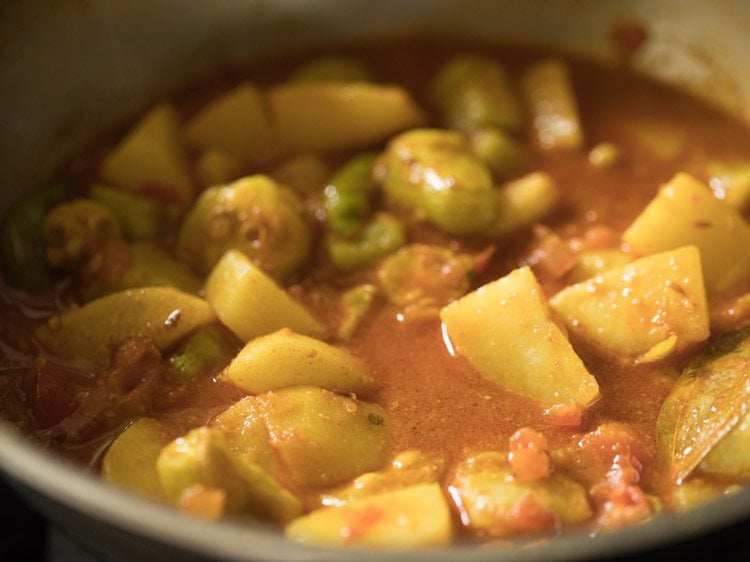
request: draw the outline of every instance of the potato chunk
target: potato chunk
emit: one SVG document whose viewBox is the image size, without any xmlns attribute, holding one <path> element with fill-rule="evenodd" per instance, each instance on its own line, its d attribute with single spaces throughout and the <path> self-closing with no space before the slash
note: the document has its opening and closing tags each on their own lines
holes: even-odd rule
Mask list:
<svg viewBox="0 0 750 562">
<path fill-rule="evenodd" d="M 223 371 L 223 376 L 250 393 L 257 394 L 286 387 L 298 385 L 310 385 L 341 393 L 367 394 L 375 388 L 375 382 L 369 374 L 363 362 L 343 348 L 334 347 L 319 340 L 295 333 L 286 329 L 249 341 L 227 368 Z"/>
<path fill-rule="evenodd" d="M 326 82 L 290 82 L 274 87 L 269 93 L 269 102 L 283 139 L 297 150 L 325 151 L 357 148 L 381 141 L 396 132 L 421 125 L 425 119 L 424 115 L 406 91 L 399 87 L 364 83 Z"/>
<path fill-rule="evenodd" d="M 709 334 L 709 322 L 699 254 L 695 246 L 686 247 L 643 258 L 619 268 L 608 271 L 591 279 L 566 288 L 551 299 L 551 305 L 564 320 L 569 330 L 604 354 L 628 363 L 643 357 L 652 349 L 676 335 L 676 342 L 670 351 L 677 352 L 706 339 Z"/>
<path fill-rule="evenodd" d="M 292 521 L 286 528 L 285 535 L 295 541 L 329 546 L 342 545 L 353 545 L 392 548 L 410 548 L 445 545 L 450 543 L 452 536 L 452 525 L 448 506 L 438 483 L 417 485 L 361 499 L 344 506 L 323 508 Z"/>
<path fill-rule="evenodd" d="M 186 154 L 182 142 L 177 113 L 171 105 L 159 105 L 143 117 L 113 151 L 106 156 L 103 162 L 101 174 L 106 181 L 116 186 L 140 193 L 153 193 L 173 202 L 184 203 L 192 200 L 194 189 L 188 167 Z"/>
<path fill-rule="evenodd" d="M 325 333 L 325 327 L 259 268 L 253 264 L 247 256 L 237 250 L 229 250 L 217 263 L 207 280 L 205 288 L 206 298 L 216 312 L 218 318 L 241 339 L 246 342 L 258 336 L 270 333 L 285 327 L 304 335 L 319 336 Z"/>
<path fill-rule="evenodd" d="M 35 336 L 48 351 L 65 360 L 89 362 L 106 365 L 111 357 L 112 350 L 126 339 L 138 336 L 149 337 L 160 350 L 168 348 L 197 327 L 210 323 L 216 318 L 209 304 L 201 299 L 170 287 L 148 287 L 139 289 L 121 291 L 95 300 L 81 307 L 68 310 L 36 330 Z"/>
<path fill-rule="evenodd" d="M 658 194 L 641 213 L 624 233 L 622 239 L 636 252 L 642 254 L 652 254 L 688 245 L 695 245 L 699 248 L 706 289 L 710 295 L 732 290 L 750 280 L 750 228 L 738 212 L 729 205 L 713 196 L 709 188 L 688 174 L 680 173 L 675 176 L 659 190 Z"/>
<path fill-rule="evenodd" d="M 175 436 L 168 428 L 153 418 L 141 418 L 133 423 L 115 439 L 102 460 L 102 477 L 107 481 L 149 498 L 162 501 L 166 499 L 163 493 L 156 468 L 156 461 L 163 447 L 167 445 Z"/>
<path fill-rule="evenodd" d="M 186 125 L 185 133 L 189 143 L 200 149 L 218 149 L 223 150 L 240 158 L 252 161 L 263 161 L 273 154 L 278 148 L 277 134 L 274 128 L 262 93 L 256 85 L 249 83 L 243 83 L 215 99 L 194 116 Z"/>
<path fill-rule="evenodd" d="M 319 388 L 309 387 L 295 387 L 269 393 L 258 398 L 258 404 L 266 423 L 272 445 L 279 454 L 296 482 L 304 486 L 328 486 L 340 483 L 368 471 L 378 469 L 387 461 L 391 441 L 392 423 L 390 416 L 378 406 L 338 395 Z"/>
<path fill-rule="evenodd" d="M 705 472 L 737 478 L 750 478 L 750 414 L 746 414 L 739 423 L 735 426 L 717 443 L 700 464 L 700 468 Z"/>
<path fill-rule="evenodd" d="M 562 331 L 551 319 L 549 308 L 540 286 L 529 268 L 525 267 L 514 271 L 505 277 L 484 286 L 443 308 L 440 314 L 455 351 L 466 357 L 482 376 L 515 392 L 527 395 L 547 404 L 572 402 L 585 407 L 599 396 L 598 384 L 575 353 Z"/>
</svg>

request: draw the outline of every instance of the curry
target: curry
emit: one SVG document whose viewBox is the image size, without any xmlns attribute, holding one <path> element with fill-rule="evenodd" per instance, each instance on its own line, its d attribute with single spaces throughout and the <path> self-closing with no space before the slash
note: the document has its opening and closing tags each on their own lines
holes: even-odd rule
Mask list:
<svg viewBox="0 0 750 562">
<path fill-rule="evenodd" d="M 599 533 L 641 523 L 663 512 L 688 509 L 739 489 L 750 475 L 749 383 L 750 255 L 750 135 L 740 124 L 684 95 L 625 70 L 534 50 L 412 42 L 346 48 L 346 53 L 279 59 L 250 69 L 223 69 L 180 96 L 156 104 L 136 121 L 79 156 L 53 183 L 14 202 L 2 222 L 0 413 L 33 439 L 134 493 L 204 519 L 257 518 L 278 524 L 290 540 L 319 544 L 409 548 L 586 530 Z"/>
</svg>

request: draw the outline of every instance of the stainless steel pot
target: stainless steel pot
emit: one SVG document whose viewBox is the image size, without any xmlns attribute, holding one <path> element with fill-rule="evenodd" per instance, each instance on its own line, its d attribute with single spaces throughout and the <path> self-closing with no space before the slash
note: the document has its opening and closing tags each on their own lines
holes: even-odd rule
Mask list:
<svg viewBox="0 0 750 562">
<path fill-rule="evenodd" d="M 750 75 L 746 71 L 750 48 L 746 35 L 750 22 L 750 4 L 741 0 L 685 3 L 678 0 L 567 1 L 437 0 L 210 0 L 39 0 L 35 2 L 6 2 L 0 8 L 0 209 L 53 172 L 54 167 L 99 134 L 141 110 L 158 97 L 178 90 L 181 84 L 217 63 L 250 61 L 271 54 L 367 38 L 414 33 L 507 42 L 544 44 L 580 52 L 607 62 L 615 57 L 608 35 L 613 21 L 640 21 L 648 28 L 649 40 L 630 63 L 651 76 L 687 88 L 750 124 Z M 0 468 L 26 498 L 78 541 L 117 560 L 215 559 L 258 560 L 312 560 L 352 558 L 352 551 L 309 548 L 285 542 L 278 530 L 259 525 L 205 524 L 111 488 L 90 475 L 36 448 L 7 426 L 0 426 Z M 577 559 L 622 553 L 671 542 L 750 517 L 750 489 L 684 515 L 666 515 L 632 529 L 594 537 L 572 533 L 550 543 L 503 548 L 479 548 L 469 545 L 407 553 L 356 552 L 360 560 L 533 560 Z"/>
</svg>

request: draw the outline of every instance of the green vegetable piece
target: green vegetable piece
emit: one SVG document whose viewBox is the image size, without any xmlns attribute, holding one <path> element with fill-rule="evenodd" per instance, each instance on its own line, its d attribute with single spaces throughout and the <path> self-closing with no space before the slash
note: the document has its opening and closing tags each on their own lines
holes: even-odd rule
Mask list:
<svg viewBox="0 0 750 562">
<path fill-rule="evenodd" d="M 326 245 L 329 256 L 336 267 L 345 271 L 351 271 L 363 268 L 395 251 L 405 243 L 406 237 L 403 226 L 399 220 L 387 213 L 378 213 L 370 222 L 365 225 L 363 230 L 353 238 L 349 239 L 330 233 L 326 239 Z"/>
<path fill-rule="evenodd" d="M 378 275 L 382 288 L 390 301 L 400 306 L 415 304 L 429 306 L 442 307 L 466 294 L 469 289 L 475 266 L 473 258 L 466 254 L 458 254 L 447 248 L 422 244 L 413 244 L 404 247 L 384 261 L 379 270 Z"/>
<path fill-rule="evenodd" d="M 438 483 L 417 485 L 361 499 L 344 506 L 322 508 L 295 520 L 286 527 L 285 533 L 287 538 L 299 542 L 330 546 L 358 546 L 397 549 L 407 549 L 449 545 L 453 534 L 449 506 Z"/>
<path fill-rule="evenodd" d="M 434 129 L 416 129 L 398 136 L 390 142 L 378 166 L 377 173 L 382 179 L 384 189 L 392 201 L 426 219 L 451 234 L 463 235 L 482 234 L 494 222 L 496 211 L 495 192 L 490 171 L 473 153 L 467 137 L 459 132 Z"/>
<path fill-rule="evenodd" d="M 342 348 L 335 347 L 319 340 L 284 329 L 274 333 L 259 337 L 249 341 L 224 371 L 222 376 L 248 392 L 257 394 L 286 387 L 304 385 L 315 386 L 336 392 L 347 394 L 367 394 L 373 391 L 376 386 L 364 363 L 354 355 Z"/>
<path fill-rule="evenodd" d="M 390 415 L 377 405 L 338 395 L 323 389 L 311 387 L 294 387 L 268 393 L 258 398 L 259 407 L 266 422 L 272 445 L 280 455 L 293 479 L 302 486 L 331 486 L 341 483 L 365 472 L 380 468 L 386 461 L 389 454 L 392 435 L 392 421 Z"/>
<path fill-rule="evenodd" d="M 679 484 L 686 479 L 701 462 L 734 429 L 740 426 L 750 405 L 750 326 L 724 336 L 711 345 L 705 352 L 690 361 L 662 406 L 657 422 L 657 433 L 660 445 L 668 460 L 671 478 Z M 746 455 L 746 440 L 742 438 L 743 429 L 739 429 L 740 434 L 732 436 L 727 446 L 732 447 L 732 441 L 737 440 L 736 448 L 728 454 L 726 449 L 716 454 L 725 458 L 714 457 L 711 461 L 727 467 L 733 465 L 742 471 L 747 464 L 746 459 L 731 459 L 735 455 Z"/>
<path fill-rule="evenodd" d="M 43 293 L 51 289 L 52 277 L 46 259 L 45 245 L 41 234 L 43 221 L 49 208 L 65 199 L 70 187 L 64 183 L 56 183 L 42 190 L 32 192 L 17 200 L 8 210 L 3 218 L 0 230 L 0 254 L 3 280 L 10 286 L 35 294 Z"/>
<path fill-rule="evenodd" d="M 341 303 L 344 309 L 343 316 L 337 332 L 338 337 L 345 339 L 351 337 L 374 303 L 378 290 L 377 286 L 370 284 L 363 284 L 354 287 L 346 291 L 341 298 Z"/>
<path fill-rule="evenodd" d="M 529 226 L 535 222 L 540 220 L 552 211 L 560 199 L 560 193 L 556 183 L 549 175 L 543 172 L 533 172 L 506 184 L 497 191 L 497 218 L 489 233 L 490 237 L 500 237 Z"/>
<path fill-rule="evenodd" d="M 197 294 L 203 284 L 187 266 L 172 259 L 167 253 L 151 243 L 141 242 L 131 245 L 131 262 L 121 278 L 113 289 L 118 290 L 146 287 L 172 287 L 188 293 Z"/>
<path fill-rule="evenodd" d="M 495 175 L 502 178 L 510 176 L 526 168 L 530 162 L 530 156 L 510 135 L 498 128 L 481 128 L 470 132 L 469 137 L 473 150 L 477 157 L 489 167 Z"/>
<path fill-rule="evenodd" d="M 162 490 L 156 466 L 156 461 L 162 449 L 175 438 L 174 432 L 153 418 L 141 418 L 133 423 L 115 439 L 108 449 L 102 460 L 102 476 L 106 481 L 125 488 L 143 496 L 156 500 L 165 501 L 166 499 Z"/>
<path fill-rule="evenodd" d="M 572 150 L 579 149 L 583 143 L 583 133 L 575 95 L 571 82 L 568 68 L 565 62 L 559 59 L 552 58 L 537 62 L 528 68 L 523 79 L 523 88 L 539 146 L 546 149 L 565 149 Z"/>
<path fill-rule="evenodd" d="M 174 503 L 179 503 L 184 491 L 198 484 L 223 490 L 226 495 L 227 510 L 231 513 L 248 512 L 280 522 L 286 522 L 302 513 L 302 505 L 299 499 L 286 489 L 274 478 L 259 466 L 233 454 L 222 432 L 216 428 L 202 427 L 193 430 L 169 444 L 160 452 L 156 465 L 162 487 L 168 499 Z"/>
<path fill-rule="evenodd" d="M 152 240 L 160 236 L 164 231 L 165 222 L 169 220 L 167 207 L 153 200 L 137 195 L 133 193 L 99 184 L 94 184 L 90 191 L 90 197 L 95 201 L 107 207 L 117 218 L 122 227 L 123 233 L 128 240 Z"/>
<path fill-rule="evenodd" d="M 206 326 L 197 329 L 188 339 L 179 351 L 168 359 L 170 364 L 183 380 L 191 380 L 210 369 L 225 365 L 229 362 L 236 352 L 236 347 L 223 332 L 222 330 L 215 326 Z"/>
<path fill-rule="evenodd" d="M 79 308 L 74 308 L 54 317 L 35 331 L 36 338 L 49 352 L 66 361 L 108 365 L 113 349 L 127 339 L 139 336 L 151 338 L 159 350 L 164 350 L 198 327 L 214 321 L 215 317 L 210 305 L 202 299 L 170 287 L 150 287 L 136 290 L 126 290 L 97 299 Z"/>
<path fill-rule="evenodd" d="M 258 336 L 270 333 L 286 327 L 298 333 L 318 337 L 325 334 L 326 328 L 301 304 L 296 301 L 283 289 L 243 254 L 234 250 L 229 250 L 215 267 L 206 282 L 205 290 L 206 298 L 216 312 L 219 319 L 239 337 L 244 343 Z"/>
<path fill-rule="evenodd" d="M 443 117 L 443 121 L 450 127 L 466 131 L 482 126 L 489 126 L 516 131 L 520 129 L 522 122 L 522 115 L 518 101 L 500 64 L 491 58 L 473 55 L 460 55 L 452 58 L 443 66 L 435 78 L 432 87 L 433 98 Z"/>
<path fill-rule="evenodd" d="M 227 186 L 218 186 L 205 191 L 185 218 L 179 234 L 177 251 L 183 258 L 204 274 L 209 272 L 227 250 L 235 249 L 245 254 L 258 266 L 277 279 L 283 279 L 296 270 L 310 256 L 311 234 L 304 216 L 302 204 L 294 193 L 278 184 L 267 176 L 255 175 L 240 179 Z"/>
<path fill-rule="evenodd" d="M 85 258 L 90 256 L 104 240 L 121 237 L 121 227 L 116 217 L 106 206 L 89 199 L 79 199 L 61 203 L 52 208 L 45 217 L 43 225 L 43 234 L 45 242 L 47 262 L 54 267 L 76 268 Z"/>
<path fill-rule="evenodd" d="M 375 188 L 375 184 L 372 173 L 376 157 L 376 153 L 365 153 L 354 158 L 337 170 L 324 189 L 324 207 L 327 214 L 328 228 L 335 233 L 344 237 L 351 237 L 357 234 L 363 227 L 370 210 L 370 199 Z"/>
<path fill-rule="evenodd" d="M 295 70 L 289 80 L 300 82 L 366 82 L 371 80 L 370 74 L 366 66 L 358 60 L 347 56 L 329 55 L 316 58 L 306 63 Z"/>
</svg>

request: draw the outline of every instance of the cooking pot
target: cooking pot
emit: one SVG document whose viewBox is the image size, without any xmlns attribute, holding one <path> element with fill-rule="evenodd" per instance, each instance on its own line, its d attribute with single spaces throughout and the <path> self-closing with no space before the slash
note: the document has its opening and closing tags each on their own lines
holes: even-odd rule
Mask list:
<svg viewBox="0 0 750 562">
<path fill-rule="evenodd" d="M 612 25 L 644 25 L 647 41 L 627 62 L 650 76 L 688 90 L 750 123 L 750 76 L 746 71 L 750 47 L 745 34 L 750 25 L 750 4 L 741 0 L 685 3 L 678 0 L 569 1 L 433 0 L 211 0 L 41 0 L 34 2 L 5 2 L 0 8 L 0 211 L 14 198 L 53 174 L 56 166 L 103 132 L 136 115 L 159 97 L 169 95 L 218 63 L 240 64 L 277 54 L 365 39 L 416 34 L 498 42 L 545 44 L 609 62 L 621 61 L 611 39 Z M 323 560 L 352 558 L 352 551 L 322 549 L 287 543 L 278 529 L 259 524 L 203 523 L 113 488 L 80 469 L 39 449 L 8 426 L 0 426 L 0 469 L 26 499 L 82 545 L 113 560 Z M 594 536 L 572 533 L 551 541 L 494 548 L 463 544 L 444 549 L 388 554 L 381 551 L 357 551 L 359 560 L 533 560 L 580 559 L 641 550 L 707 532 L 750 517 L 750 489 L 688 513 L 663 516 L 624 531 Z"/>
</svg>

